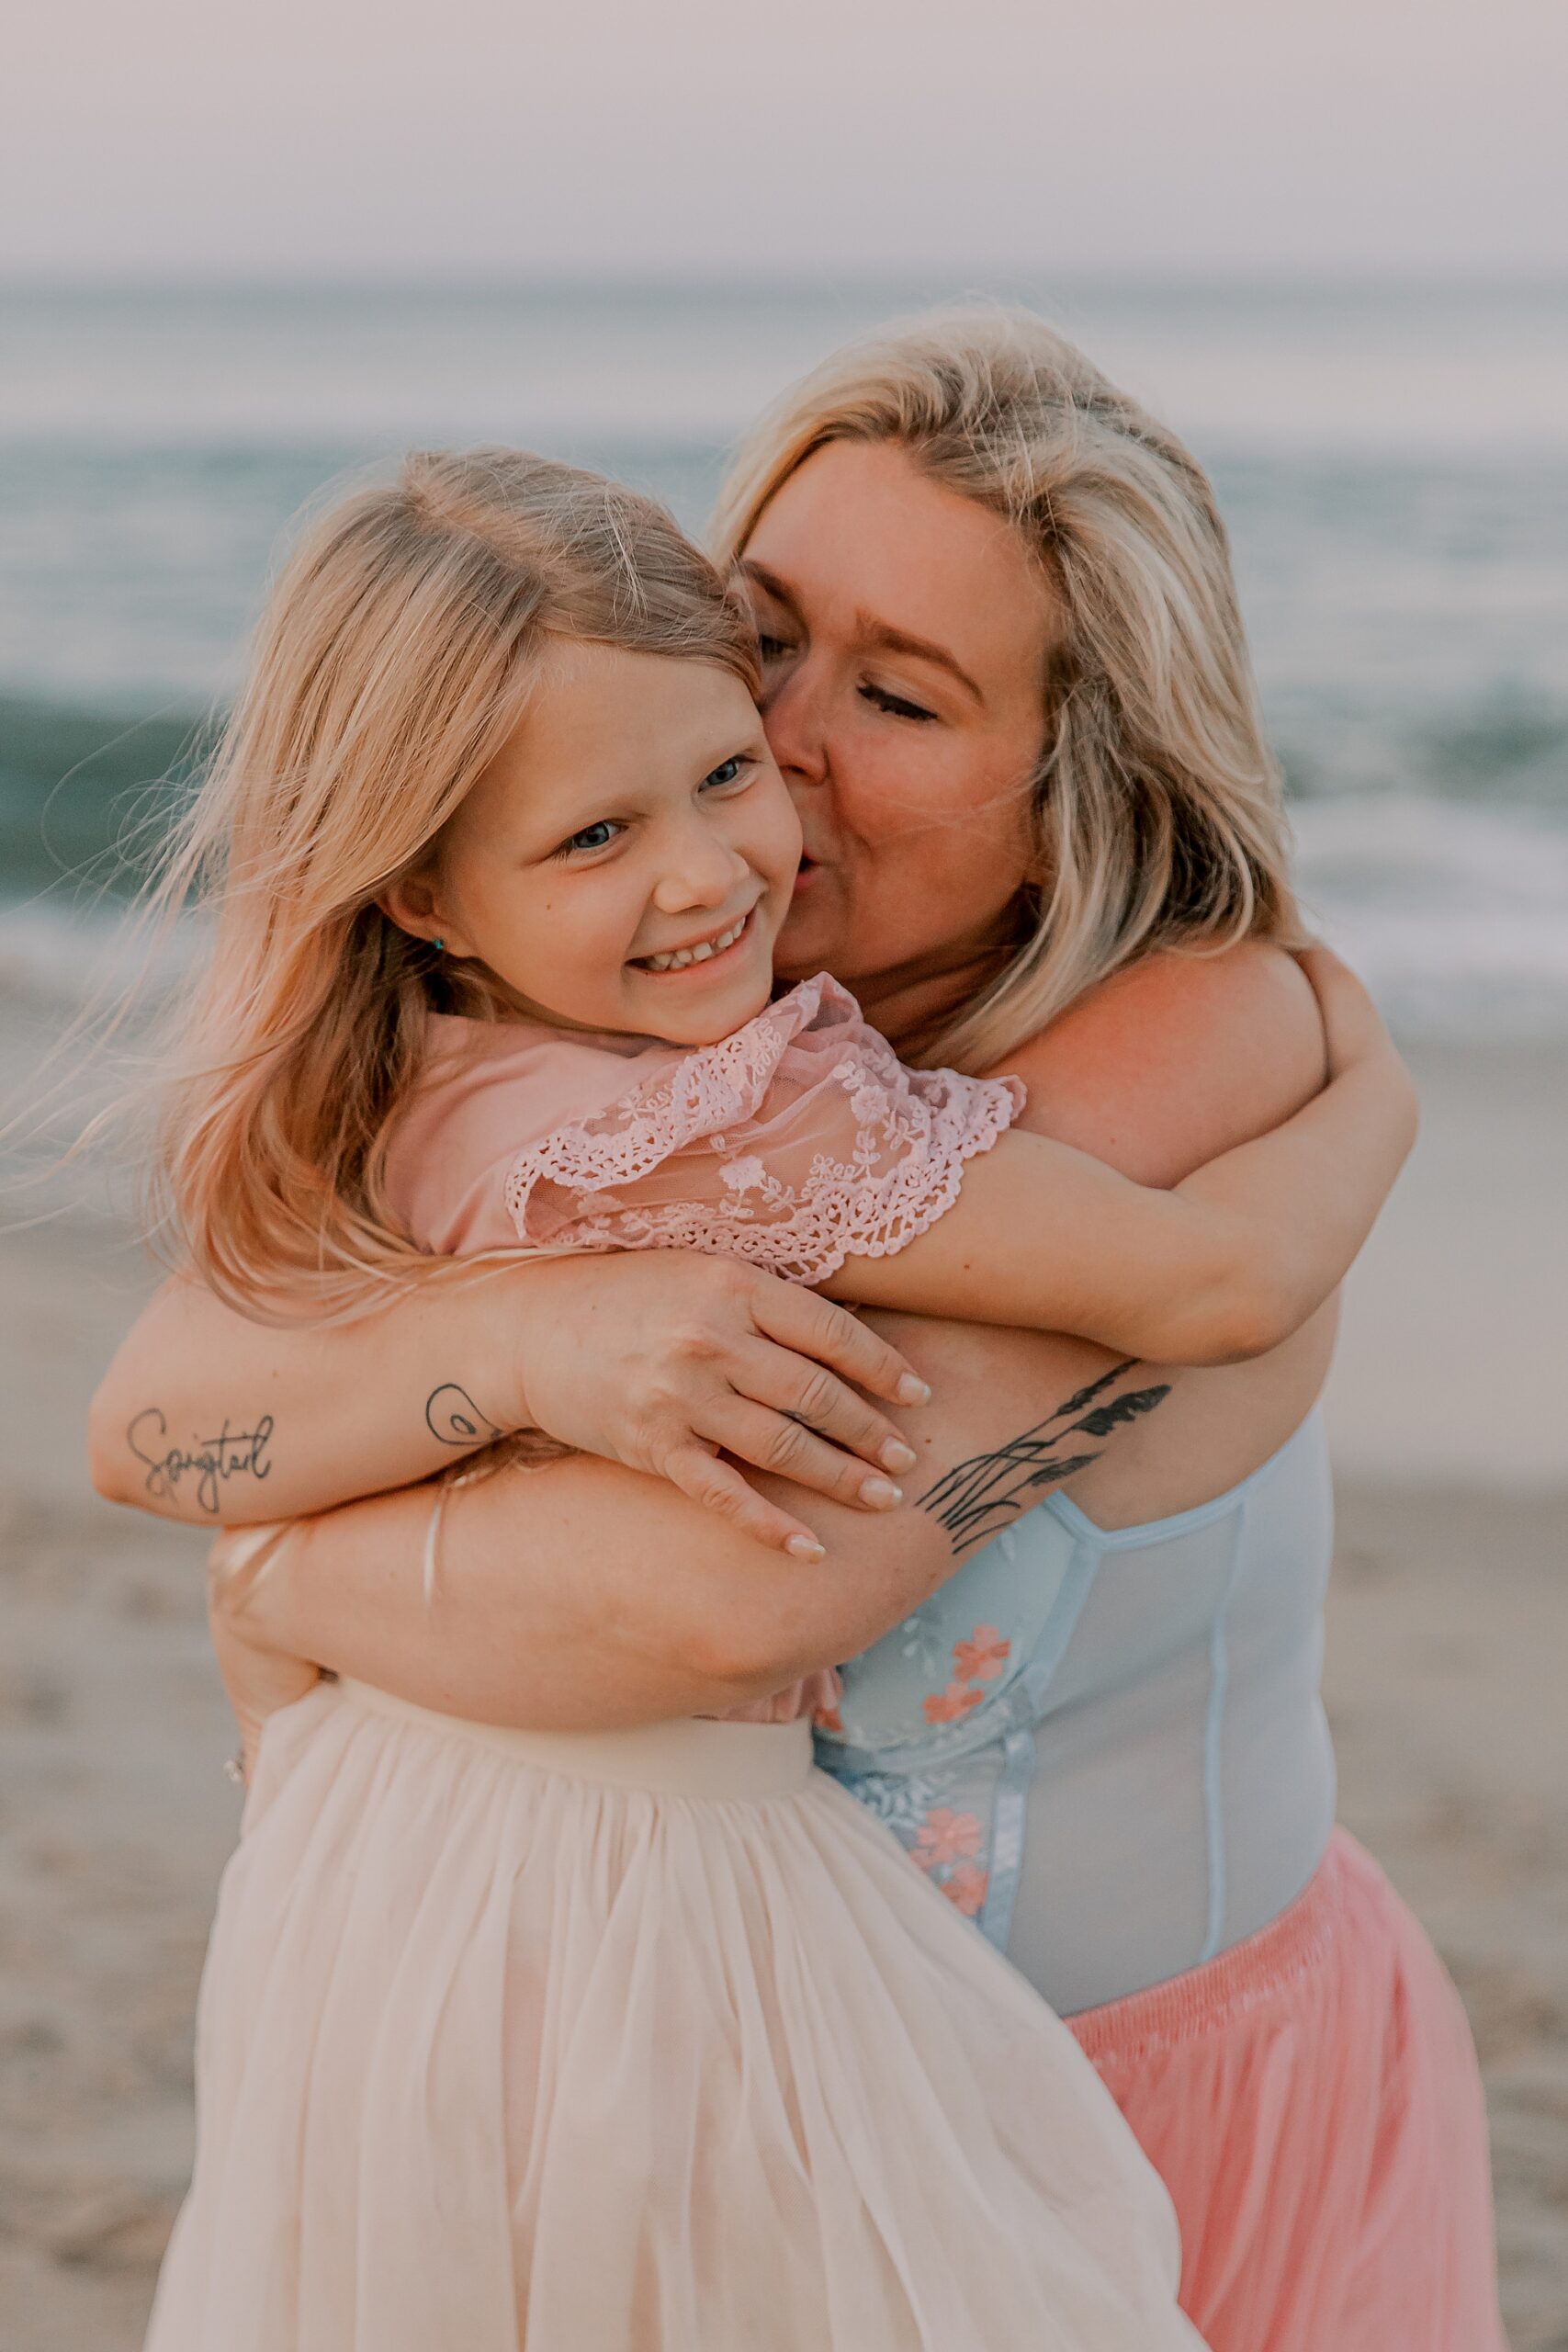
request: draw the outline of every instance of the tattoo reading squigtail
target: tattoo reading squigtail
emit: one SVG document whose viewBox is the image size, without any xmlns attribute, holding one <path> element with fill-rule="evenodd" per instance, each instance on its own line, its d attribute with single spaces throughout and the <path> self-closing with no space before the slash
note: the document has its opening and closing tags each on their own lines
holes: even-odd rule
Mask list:
<svg viewBox="0 0 1568 2352">
<path fill-rule="evenodd" d="M 235 1430 L 226 1418 L 215 1436 L 194 1436 L 189 1446 L 164 1444 L 169 1433 L 166 1417 L 159 1407 L 149 1407 L 135 1416 L 126 1429 L 126 1442 L 134 1458 L 145 1466 L 144 1490 L 155 1501 L 177 1502 L 182 1487 L 189 1488 L 198 1510 L 214 1519 L 219 1516 L 221 1487 L 235 1477 L 247 1476 L 264 1481 L 272 1472 L 268 1451 L 275 1426 L 272 1415 L 263 1415 L 251 1429 Z"/>
<path fill-rule="evenodd" d="M 1131 1360 L 1117 1365 L 1064 1402 L 1055 1412 L 998 1449 L 956 1464 L 918 1499 L 917 1507 L 929 1512 L 949 1532 L 954 1554 L 989 1537 L 1048 1487 L 1061 1484 L 1099 1458 L 1103 1445 L 1089 1451 L 1062 1451 L 1075 1436 L 1103 1441 L 1119 1428 L 1155 1409 L 1170 1392 L 1169 1383 L 1123 1390 L 1101 1404 L 1094 1401 L 1134 1368 Z"/>
</svg>

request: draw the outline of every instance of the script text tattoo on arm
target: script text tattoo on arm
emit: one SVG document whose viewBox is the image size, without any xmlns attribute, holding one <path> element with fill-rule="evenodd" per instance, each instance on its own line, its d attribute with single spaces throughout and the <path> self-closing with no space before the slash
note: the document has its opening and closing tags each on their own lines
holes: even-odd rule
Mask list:
<svg viewBox="0 0 1568 2352">
<path fill-rule="evenodd" d="M 167 1418 L 160 1408 L 151 1406 L 135 1415 L 126 1429 L 126 1442 L 134 1458 L 145 1467 L 144 1490 L 155 1501 L 181 1502 L 187 1494 L 200 1512 L 216 1520 L 220 1515 L 222 1488 L 232 1480 L 247 1477 L 261 1481 L 269 1476 L 273 1464 L 268 1453 L 276 1425 L 273 1415 L 262 1415 L 251 1428 L 235 1429 L 226 1416 L 215 1435 L 193 1437 L 188 1444 L 170 1443 Z M 430 1433 L 443 1444 L 469 1452 L 503 1435 L 459 1385 L 448 1382 L 434 1390 L 425 1402 L 424 1416 Z"/>
<path fill-rule="evenodd" d="M 271 1470 L 268 1450 L 275 1426 L 272 1415 L 262 1415 L 250 1429 L 235 1430 L 225 1418 L 216 1436 L 193 1437 L 188 1446 L 168 1443 L 168 1424 L 163 1410 L 153 1406 L 134 1416 L 125 1433 L 132 1455 L 145 1466 L 144 1491 L 155 1500 L 179 1501 L 182 1488 L 188 1489 L 198 1510 L 213 1518 L 219 1517 L 221 1488 L 231 1480 L 245 1477 L 265 1481 Z"/>
<path fill-rule="evenodd" d="M 1170 1392 L 1169 1383 L 1112 1391 L 1135 1367 L 1132 1360 L 1118 1364 L 1060 1405 L 1053 1414 L 995 1451 L 958 1464 L 919 1498 L 917 1507 L 931 1514 L 948 1532 L 955 1555 L 995 1535 L 1021 1511 L 1031 1508 L 1046 1488 L 1061 1484 L 1099 1458 L 1104 1442 L 1115 1430 L 1156 1408 Z"/>
</svg>

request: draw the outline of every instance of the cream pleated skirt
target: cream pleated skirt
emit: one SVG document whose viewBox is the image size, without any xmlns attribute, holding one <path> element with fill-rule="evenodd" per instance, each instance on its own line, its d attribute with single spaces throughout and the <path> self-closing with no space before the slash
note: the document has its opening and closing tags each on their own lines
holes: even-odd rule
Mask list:
<svg viewBox="0 0 1568 2352">
<path fill-rule="evenodd" d="M 267 1725 L 239 1846 L 226 1873 L 199 2000 L 197 2164 L 158 2288 L 149 2352 L 1187 2352 L 1199 2342 L 1176 2310 L 1177 2235 L 1166 2194 L 1068 2031 L 857 1804 L 811 1767 L 807 1727 L 693 1721 L 611 1735 L 513 1735 L 431 1714 L 355 1684 L 324 1684 Z"/>
</svg>

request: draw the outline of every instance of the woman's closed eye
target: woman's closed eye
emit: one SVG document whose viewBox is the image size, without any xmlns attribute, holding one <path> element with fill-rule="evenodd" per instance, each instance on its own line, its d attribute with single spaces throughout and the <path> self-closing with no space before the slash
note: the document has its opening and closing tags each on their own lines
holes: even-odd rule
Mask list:
<svg viewBox="0 0 1568 2352">
<path fill-rule="evenodd" d="M 887 715 L 919 723 L 927 722 L 935 718 L 935 713 L 902 695 L 893 693 L 868 681 L 863 683 L 857 690 L 863 699 Z"/>
</svg>

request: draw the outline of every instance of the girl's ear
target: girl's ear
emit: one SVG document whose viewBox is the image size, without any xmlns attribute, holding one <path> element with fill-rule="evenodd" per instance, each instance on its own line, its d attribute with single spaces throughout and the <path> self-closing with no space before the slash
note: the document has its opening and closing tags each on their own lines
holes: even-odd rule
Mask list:
<svg viewBox="0 0 1568 2352">
<path fill-rule="evenodd" d="M 455 956 L 465 956 L 471 952 L 444 905 L 434 875 L 427 868 L 400 876 L 378 898 L 376 903 L 389 921 L 414 937 L 439 944 Z"/>
</svg>

